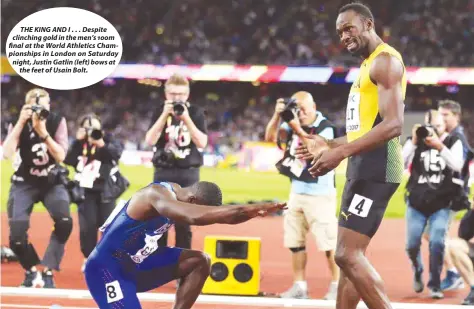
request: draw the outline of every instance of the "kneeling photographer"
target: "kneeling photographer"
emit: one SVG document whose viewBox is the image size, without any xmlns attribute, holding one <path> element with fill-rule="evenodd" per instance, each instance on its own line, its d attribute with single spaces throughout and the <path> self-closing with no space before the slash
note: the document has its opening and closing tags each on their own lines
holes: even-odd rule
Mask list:
<svg viewBox="0 0 474 309">
<path fill-rule="evenodd" d="M 54 288 L 53 270 L 59 270 L 64 254 L 65 245 L 71 233 L 73 224 L 70 214 L 70 200 L 67 190 L 55 173 L 66 155 L 68 146 L 68 137 L 67 126 L 65 118 L 58 114 L 50 111 L 50 96 L 45 90 L 36 88 L 26 92 L 25 103 L 20 112 L 18 122 L 9 125 L 9 132 L 3 145 L 4 158 L 9 159 L 13 157 L 18 150 L 17 156 L 14 163 L 15 171 L 11 179 L 11 186 L 8 199 L 8 215 L 10 231 L 10 247 L 17 256 L 25 272 L 25 278 L 21 286 L 26 287 L 41 286 L 47 288 Z M 42 260 L 40 260 L 34 247 L 29 241 L 27 232 L 30 226 L 30 216 L 36 202 L 42 202 L 55 223 L 47 249 Z M 39 264 L 46 266 L 41 273 L 35 266 Z"/>
<path fill-rule="evenodd" d="M 332 171 L 323 176 L 314 178 L 309 174 L 308 169 L 310 162 L 295 158 L 295 151 L 301 142 L 301 131 L 311 135 L 316 134 L 329 140 L 334 139 L 336 134 L 336 129 L 323 114 L 319 112 L 311 94 L 307 92 L 301 91 L 296 93 L 290 98 L 277 100 L 274 114 L 267 126 L 265 136 L 266 141 L 270 142 L 285 143 L 286 147 L 283 158 L 275 165 L 280 173 L 291 180 L 291 187 L 287 210 L 284 214 L 283 222 L 284 232 L 284 246 L 291 252 L 294 283 L 288 290 L 279 295 L 283 298 L 308 298 L 308 289 L 305 274 L 307 257 L 306 248 L 306 240 L 308 232 L 312 233 L 315 238 L 318 249 L 326 255 L 331 276 L 331 282 L 325 299 L 336 299 L 337 293 L 337 282 L 339 278 L 339 270 L 335 262 L 334 255 L 336 246 L 337 230 L 335 172 Z M 280 126 L 280 120 L 284 121 Z"/>
<path fill-rule="evenodd" d="M 154 182 L 163 181 L 173 182 L 185 187 L 190 186 L 199 181 L 200 175 L 200 168 L 203 163 L 202 151 L 207 144 L 208 139 L 205 118 L 202 109 L 188 102 L 190 91 L 189 82 L 185 77 L 175 74 L 165 82 L 165 103 L 158 106 L 152 117 L 152 122 L 145 139 L 148 144 L 154 147 L 153 164 L 155 168 L 154 177 Z M 176 247 L 191 249 L 192 234 L 190 226 L 176 223 L 175 227 L 176 235 Z M 158 240 L 159 246 L 167 246 L 167 232 Z"/>
<path fill-rule="evenodd" d="M 76 173 L 73 182 L 69 182 L 69 186 L 72 202 L 78 204 L 78 209 L 80 232 L 80 245 L 85 261 L 96 245 L 98 238 L 98 228 L 104 223 L 115 207 L 116 199 L 128 188 L 128 182 L 120 173 L 118 169 L 118 163 L 123 151 L 123 145 L 109 134 L 104 135 L 100 119 L 97 115 L 92 114 L 82 117 L 79 121 L 79 127 L 76 136 L 66 157 L 65 163 L 75 168 Z"/>
<path fill-rule="evenodd" d="M 413 267 L 414 275 L 413 285 L 415 292 L 421 293 L 425 287 L 422 278 L 423 268 L 420 250 L 422 235 L 428 223 L 430 262 L 430 278 L 428 286 L 432 298 L 440 299 L 444 297 L 441 290 L 440 281 L 445 249 L 445 239 L 449 226 L 451 211 L 454 206 L 454 200 L 462 188 L 459 184 L 459 174 L 463 167 L 463 149 L 462 142 L 457 135 L 449 135 L 446 131 L 445 123 L 437 110 L 430 110 L 425 116 L 425 126 L 416 125 L 413 127 L 411 140 L 409 139 L 404 146 L 403 155 L 406 166 L 412 163 L 411 174 L 406 187 L 407 195 L 407 239 L 406 250 Z"/>
</svg>

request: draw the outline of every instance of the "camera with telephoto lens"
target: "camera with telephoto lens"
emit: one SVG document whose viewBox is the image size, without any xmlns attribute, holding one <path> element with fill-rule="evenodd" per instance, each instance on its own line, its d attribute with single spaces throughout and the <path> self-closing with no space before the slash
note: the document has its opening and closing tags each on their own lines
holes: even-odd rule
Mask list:
<svg viewBox="0 0 474 309">
<path fill-rule="evenodd" d="M 95 129 L 88 129 L 87 131 L 87 135 L 93 139 L 96 140 L 101 140 L 99 139 L 103 138 L 103 132 L 101 130 Z"/>
<path fill-rule="evenodd" d="M 185 109 L 185 103 L 181 101 L 176 101 L 178 102 L 173 102 L 173 110 L 175 114 L 175 115 L 180 116 L 184 113 Z"/>
<path fill-rule="evenodd" d="M 54 168 L 49 171 L 48 176 L 48 180 L 50 184 L 55 185 L 59 184 L 65 186 L 70 196 L 71 202 L 77 204 L 83 202 L 85 199 L 85 195 L 84 188 L 80 187 L 78 181 L 73 181 L 68 178 L 69 173 L 68 169 L 57 164 Z"/>
<path fill-rule="evenodd" d="M 285 122 L 289 122 L 294 119 L 295 115 L 298 113 L 299 109 L 297 105 L 296 100 L 291 98 L 285 98 L 287 99 L 283 99 L 285 105 L 284 109 L 280 114 L 280 115 Z"/>
<path fill-rule="evenodd" d="M 428 125 L 424 125 L 417 128 L 416 132 L 416 136 L 419 144 L 420 143 L 423 142 L 424 139 L 428 137 L 433 135 L 434 131 L 434 129 L 432 126 Z"/>
</svg>

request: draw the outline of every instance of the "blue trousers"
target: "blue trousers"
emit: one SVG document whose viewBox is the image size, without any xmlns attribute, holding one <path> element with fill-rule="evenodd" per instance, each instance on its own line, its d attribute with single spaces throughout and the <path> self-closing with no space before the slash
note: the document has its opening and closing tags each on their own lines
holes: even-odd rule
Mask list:
<svg viewBox="0 0 474 309">
<path fill-rule="evenodd" d="M 430 255 L 429 259 L 430 277 L 428 284 L 428 288 L 440 288 L 440 280 L 443 264 L 446 237 L 448 230 L 450 218 L 450 209 L 446 208 L 441 209 L 429 216 L 427 216 L 408 205 L 406 214 L 407 228 L 406 250 L 412 264 L 413 271 L 418 274 L 423 273 L 423 265 L 420 251 L 422 236 L 426 226 L 429 221 L 429 227 L 428 231 L 429 239 L 429 251 Z"/>
</svg>

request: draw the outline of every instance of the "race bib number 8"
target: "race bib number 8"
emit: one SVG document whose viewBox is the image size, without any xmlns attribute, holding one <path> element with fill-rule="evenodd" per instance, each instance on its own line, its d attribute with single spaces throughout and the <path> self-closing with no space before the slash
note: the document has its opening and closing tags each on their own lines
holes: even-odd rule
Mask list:
<svg viewBox="0 0 474 309">
<path fill-rule="evenodd" d="M 116 280 L 114 281 L 106 284 L 105 287 L 106 287 L 107 301 L 109 303 L 111 303 L 119 301 L 124 298 L 119 282 Z"/>
<path fill-rule="evenodd" d="M 360 108 L 359 110 L 360 102 L 360 93 L 350 93 L 347 105 L 346 116 L 346 131 L 349 132 L 355 132 L 360 130 Z"/>
</svg>

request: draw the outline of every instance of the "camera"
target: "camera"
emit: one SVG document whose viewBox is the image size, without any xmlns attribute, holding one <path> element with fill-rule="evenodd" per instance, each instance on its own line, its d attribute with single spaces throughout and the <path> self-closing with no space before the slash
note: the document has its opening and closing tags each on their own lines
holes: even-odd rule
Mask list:
<svg viewBox="0 0 474 309">
<path fill-rule="evenodd" d="M 41 120 L 42 120 L 46 119 L 49 115 L 50 114 L 49 110 L 48 110 L 39 103 L 40 97 L 41 96 L 37 93 L 35 100 L 35 104 L 31 106 L 31 110 L 36 113 Z"/>
<path fill-rule="evenodd" d="M 152 160 L 153 165 L 165 168 L 170 168 L 174 167 L 175 163 L 175 158 L 174 153 L 169 150 L 165 149 L 157 149 L 154 153 Z"/>
<path fill-rule="evenodd" d="M 95 129 L 88 129 L 87 131 L 87 135 L 93 139 L 96 140 L 101 140 L 99 139 L 103 138 L 103 132 L 101 130 Z"/>
<path fill-rule="evenodd" d="M 178 102 L 173 102 L 173 110 L 175 114 L 175 115 L 180 116 L 184 113 L 185 107 L 185 103 L 180 101 L 176 101 Z"/>
<path fill-rule="evenodd" d="M 434 129 L 432 126 L 428 125 L 423 125 L 425 126 L 420 126 L 416 131 L 416 136 L 419 142 L 421 142 L 426 138 L 433 135 L 434 131 Z"/>
<path fill-rule="evenodd" d="M 85 199 L 85 193 L 83 188 L 78 185 L 80 184 L 76 181 L 73 181 L 68 178 L 69 173 L 68 169 L 57 164 L 54 168 L 49 171 L 48 178 L 48 182 L 52 185 L 58 185 L 56 184 L 64 185 L 68 191 L 72 202 L 77 204 L 83 202 Z"/>
<path fill-rule="evenodd" d="M 41 105 L 37 104 L 31 106 L 31 110 L 36 113 L 41 120 L 43 120 L 47 118 L 49 116 L 50 112 L 45 108 Z"/>
<path fill-rule="evenodd" d="M 284 110 L 280 113 L 280 115 L 285 122 L 289 122 L 294 119 L 295 114 L 297 114 L 299 110 L 295 99 L 289 98 L 283 99 L 284 101 L 285 106 Z"/>
</svg>

